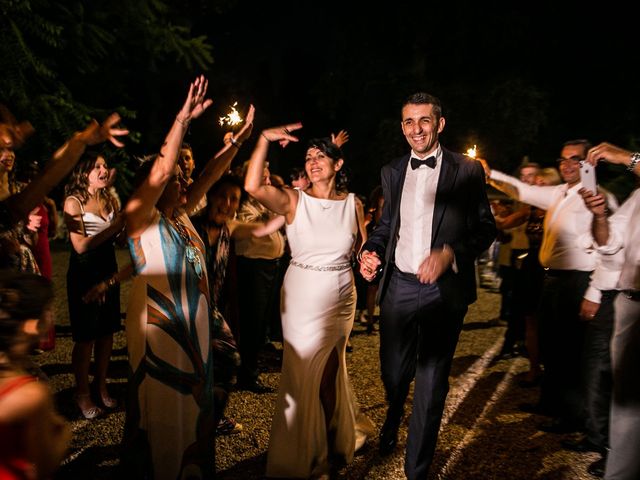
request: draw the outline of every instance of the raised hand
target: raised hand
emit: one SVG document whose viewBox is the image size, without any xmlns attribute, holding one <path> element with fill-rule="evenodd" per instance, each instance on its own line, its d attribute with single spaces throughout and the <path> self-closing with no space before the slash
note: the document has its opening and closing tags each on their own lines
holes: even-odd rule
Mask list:
<svg viewBox="0 0 640 480">
<path fill-rule="evenodd" d="M 343 129 L 338 132 L 338 134 L 331 134 L 331 141 L 340 148 L 343 145 L 349 141 L 349 136 L 346 130 Z"/>
<path fill-rule="evenodd" d="M 608 143 L 604 142 L 588 150 L 585 160 L 595 166 L 600 161 L 605 161 L 609 163 L 628 165 L 632 152 Z"/>
<path fill-rule="evenodd" d="M 298 122 L 277 127 L 273 127 L 266 130 L 263 130 L 262 135 L 266 140 L 270 142 L 277 141 L 283 148 L 287 146 L 289 142 L 297 142 L 300 140 L 291 134 L 291 132 L 302 128 L 302 123 Z"/>
<path fill-rule="evenodd" d="M 205 99 L 208 86 L 208 82 L 205 77 L 202 75 L 195 79 L 190 85 L 187 97 L 183 106 L 175 119 L 183 125 L 187 125 L 190 120 L 197 118 L 214 102 L 210 99 Z"/>
<path fill-rule="evenodd" d="M 245 118 L 244 124 L 237 134 L 236 141 L 243 142 L 248 139 L 251 134 L 253 128 L 253 124 L 255 115 L 255 107 L 252 105 L 250 105 L 248 112 Z"/>
<path fill-rule="evenodd" d="M 117 128 L 116 126 L 120 121 L 120 116 L 116 113 L 112 113 L 105 120 L 101 126 L 96 120 L 92 120 L 86 128 L 78 134 L 78 137 L 86 143 L 86 145 L 95 145 L 108 140 L 115 146 L 120 148 L 125 146 L 116 137 L 128 135 L 129 131 L 123 128 Z"/>
</svg>

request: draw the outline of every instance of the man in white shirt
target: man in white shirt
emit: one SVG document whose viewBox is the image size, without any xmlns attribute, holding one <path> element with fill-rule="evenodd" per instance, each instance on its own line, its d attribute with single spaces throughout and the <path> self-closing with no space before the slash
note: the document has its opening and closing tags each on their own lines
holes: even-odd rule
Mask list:
<svg viewBox="0 0 640 480">
<path fill-rule="evenodd" d="M 592 233 L 600 254 L 610 255 L 623 250 L 624 260 L 617 286 L 621 292 L 614 302 L 615 318 L 611 347 L 611 355 L 614 384 L 609 437 L 611 449 L 606 463 L 605 480 L 634 480 L 640 478 L 640 385 L 637 375 L 637 370 L 640 363 L 640 220 L 640 190 L 636 190 L 614 215 L 608 216 L 606 200 L 602 194 L 595 195 L 585 191 L 581 192 L 586 205 L 593 214 Z M 587 158 L 594 166 L 599 160 L 626 165 L 628 170 L 640 176 L 640 153 L 635 153 L 604 143 L 590 150 Z"/>
<path fill-rule="evenodd" d="M 586 207 L 577 191 L 582 187 L 580 180 L 580 162 L 584 160 L 591 145 L 587 140 L 571 140 L 563 145 L 558 163 L 562 178 L 565 183 L 554 186 L 529 185 L 500 172 L 491 169 L 484 162 L 485 170 L 490 179 L 505 183 L 516 188 L 504 190 L 509 194 L 530 205 L 546 210 L 543 238 L 538 258 L 546 273 L 539 309 L 540 346 L 543 363 L 545 367 L 538 410 L 554 417 L 552 421 L 539 425 L 540 430 L 557 433 L 566 433 L 584 428 L 584 392 L 582 360 L 585 324 L 579 319 L 580 306 L 588 286 L 590 274 L 596 267 L 597 254 L 578 241 L 589 231 L 593 215 Z M 608 194 L 609 208 L 614 211 L 618 203 L 613 196 Z"/>
</svg>

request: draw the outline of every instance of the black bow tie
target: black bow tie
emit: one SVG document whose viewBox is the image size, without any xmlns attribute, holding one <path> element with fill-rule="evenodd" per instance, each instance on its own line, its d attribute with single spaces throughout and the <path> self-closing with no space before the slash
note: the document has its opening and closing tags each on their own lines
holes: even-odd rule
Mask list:
<svg viewBox="0 0 640 480">
<path fill-rule="evenodd" d="M 436 158 L 434 155 L 423 160 L 413 157 L 411 159 L 411 167 L 413 170 L 417 169 L 420 165 L 425 165 L 433 169 L 436 165 Z"/>
</svg>

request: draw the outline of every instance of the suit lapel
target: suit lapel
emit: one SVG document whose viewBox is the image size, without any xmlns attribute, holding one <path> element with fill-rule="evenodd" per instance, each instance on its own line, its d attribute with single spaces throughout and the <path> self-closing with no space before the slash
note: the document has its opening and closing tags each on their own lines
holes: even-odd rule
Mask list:
<svg viewBox="0 0 640 480">
<path fill-rule="evenodd" d="M 452 156 L 449 151 L 443 148 L 443 159 L 437 186 L 432 226 L 432 230 L 431 245 L 434 245 L 442 223 L 445 214 L 447 203 L 446 199 L 449 195 L 455 183 L 459 167 Z"/>
<path fill-rule="evenodd" d="M 392 244 L 391 248 L 387 249 L 387 254 L 388 256 L 395 251 L 395 247 L 397 240 L 399 228 L 400 209 L 404 184 L 406 176 L 406 171 L 410 157 L 410 155 L 408 154 L 399 159 L 391 168 L 391 174 L 390 185 L 394 190 L 392 193 L 392 198 L 398 199 L 392 205 L 394 209 L 392 213 L 390 230 L 392 234 L 391 240 Z"/>
</svg>

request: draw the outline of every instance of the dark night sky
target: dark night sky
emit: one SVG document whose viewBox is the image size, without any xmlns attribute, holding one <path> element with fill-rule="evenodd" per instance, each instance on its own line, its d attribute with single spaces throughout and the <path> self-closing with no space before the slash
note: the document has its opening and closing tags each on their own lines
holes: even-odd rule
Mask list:
<svg viewBox="0 0 640 480">
<path fill-rule="evenodd" d="M 507 171 L 514 169 L 524 154 L 544 164 L 552 164 L 564 140 L 587 137 L 596 142 L 607 140 L 630 147 L 639 132 L 640 95 L 635 74 L 639 44 L 635 16 L 627 9 L 609 2 L 598 8 L 518 2 L 450 2 L 441 4 L 395 1 L 378 10 L 368 5 L 358 8 L 347 2 L 280 2 L 240 3 L 220 15 L 194 1 L 190 14 L 194 33 L 207 34 L 213 47 L 215 62 L 210 72 L 210 93 L 216 104 L 210 117 L 215 117 L 235 100 L 245 107 L 251 101 L 257 106 L 256 129 L 297 120 L 304 122 L 303 140 L 346 128 L 352 136 L 344 151 L 356 186 L 365 191 L 376 183 L 380 166 L 407 150 L 399 128 L 399 106 L 403 98 L 416 90 L 426 90 L 442 98 L 448 123 L 442 138 L 443 144 L 459 151 L 476 142 L 482 154 Z M 284 152 L 273 151 L 272 159 L 281 175 L 302 158 L 302 149 L 291 148 Z M 194 127 L 193 144 L 205 153 L 212 149 L 201 139 L 206 133 Z"/>
</svg>

